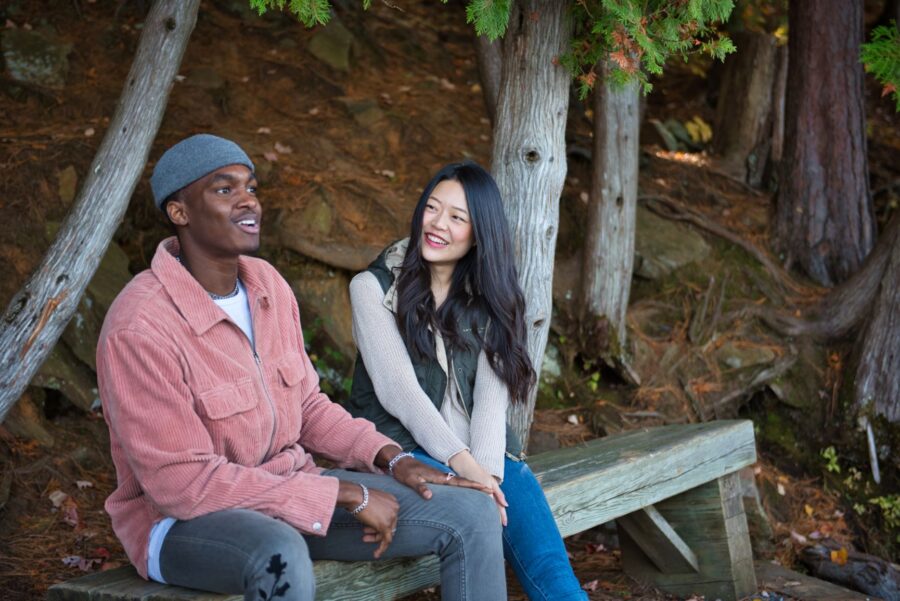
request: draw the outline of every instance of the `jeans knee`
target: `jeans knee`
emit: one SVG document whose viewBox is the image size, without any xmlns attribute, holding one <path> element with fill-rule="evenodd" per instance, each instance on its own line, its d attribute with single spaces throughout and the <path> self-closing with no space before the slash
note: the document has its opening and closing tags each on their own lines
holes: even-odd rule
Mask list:
<svg viewBox="0 0 900 601">
<path fill-rule="evenodd" d="M 492 497 L 478 491 L 463 489 L 455 489 L 453 497 L 448 504 L 449 508 L 448 524 L 465 535 L 483 536 L 489 538 L 494 538 L 499 542 L 501 535 L 501 525 L 497 506 Z"/>
<path fill-rule="evenodd" d="M 527 482 L 531 480 L 536 480 L 528 465 L 525 461 L 517 461 L 506 458 L 504 466 L 504 482 L 513 483 L 518 483 L 523 481 Z"/>
<path fill-rule="evenodd" d="M 305 540 L 295 529 L 286 524 L 278 522 L 256 547 L 253 552 L 248 571 L 246 575 L 247 589 L 255 595 L 258 590 L 266 591 L 266 599 L 272 599 L 298 601 L 313 601 L 315 594 L 315 585 L 312 561 Z"/>
</svg>

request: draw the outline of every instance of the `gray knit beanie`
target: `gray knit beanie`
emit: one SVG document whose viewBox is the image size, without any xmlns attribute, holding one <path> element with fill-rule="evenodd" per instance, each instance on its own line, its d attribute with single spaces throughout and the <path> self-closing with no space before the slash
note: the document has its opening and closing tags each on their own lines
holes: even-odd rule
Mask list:
<svg viewBox="0 0 900 601">
<path fill-rule="evenodd" d="M 150 182 L 156 206 L 161 209 L 164 202 L 170 195 L 208 174 L 224 166 L 237 164 L 247 166 L 252 172 L 255 168 L 249 157 L 235 142 L 209 134 L 197 134 L 183 140 L 168 149 L 160 158 L 153 171 Z"/>
</svg>

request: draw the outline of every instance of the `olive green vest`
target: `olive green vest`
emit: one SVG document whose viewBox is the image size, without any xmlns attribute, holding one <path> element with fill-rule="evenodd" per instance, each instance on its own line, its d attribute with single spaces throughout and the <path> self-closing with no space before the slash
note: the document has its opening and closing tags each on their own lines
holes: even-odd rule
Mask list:
<svg viewBox="0 0 900 601">
<path fill-rule="evenodd" d="M 376 395 L 373 384 L 361 357 L 358 352 L 356 360 L 350 396 L 345 408 L 355 417 L 362 417 L 372 422 L 378 431 L 393 439 L 407 451 L 419 446 L 402 423 L 383 408 Z M 467 327 L 460 332 L 471 350 L 447 349 L 449 367 L 454 370 L 459 392 L 468 415 L 472 415 L 474 403 L 473 395 L 481 344 L 472 329 Z M 441 409 L 447 386 L 447 377 L 437 360 L 425 358 L 418 361 L 410 356 L 420 386 L 437 409 Z M 368 271 L 376 277 L 386 294 L 393 282 L 394 276 L 384 259 L 390 247 L 369 265 Z M 515 457 L 520 457 L 522 452 L 521 442 L 507 423 L 506 442 L 506 452 Z M 487 316 L 479 319 L 477 326 L 482 335 L 486 328 Z"/>
</svg>

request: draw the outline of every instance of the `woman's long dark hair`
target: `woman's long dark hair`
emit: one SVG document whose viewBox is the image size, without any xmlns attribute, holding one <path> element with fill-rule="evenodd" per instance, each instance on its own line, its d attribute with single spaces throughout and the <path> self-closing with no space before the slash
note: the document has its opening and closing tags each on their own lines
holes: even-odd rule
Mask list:
<svg viewBox="0 0 900 601">
<path fill-rule="evenodd" d="M 491 175 L 473 161 L 446 165 L 427 184 L 413 213 L 408 247 L 397 282 L 398 302 L 397 319 L 400 332 L 413 358 L 435 358 L 434 339 L 428 325 L 438 329 L 450 348 L 463 349 L 467 346 L 460 329 L 467 326 L 473 328 L 485 351 L 491 367 L 507 386 L 513 403 L 525 401 L 530 389 L 536 381 L 535 372 L 526 349 L 525 303 L 515 267 L 511 239 L 498 188 Z M 443 180 L 452 180 L 461 183 L 466 197 L 475 243 L 468 253 L 456 263 L 447 297 L 440 309 L 436 309 L 431 287 L 431 274 L 428 263 L 422 258 L 423 217 L 426 205 L 435 187 Z M 487 316 L 489 325 L 483 337 L 476 327 L 479 316 Z"/>
</svg>

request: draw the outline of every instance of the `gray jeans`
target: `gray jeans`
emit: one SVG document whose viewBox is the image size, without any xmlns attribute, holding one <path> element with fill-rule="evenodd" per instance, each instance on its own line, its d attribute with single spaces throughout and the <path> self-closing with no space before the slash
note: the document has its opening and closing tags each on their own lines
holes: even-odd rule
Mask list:
<svg viewBox="0 0 900 601">
<path fill-rule="evenodd" d="M 377 544 L 362 543 L 363 527 L 348 511 L 337 508 L 326 537 L 304 536 L 288 524 L 255 511 L 238 509 L 220 511 L 174 524 L 165 538 L 160 554 L 160 571 L 169 584 L 222 593 L 243 594 L 245 601 L 314 601 L 315 593 L 312 559 L 327 559 L 352 561 L 371 560 Z M 326 474 L 388 492 L 397 497 L 400 507 L 397 531 L 383 559 L 435 554 L 439 557 L 442 599 L 446 601 L 503 601 L 507 598 L 500 523 L 493 500 L 481 492 L 446 486 L 431 486 L 433 497 L 426 501 L 414 491 L 388 476 L 329 469 Z"/>
</svg>

